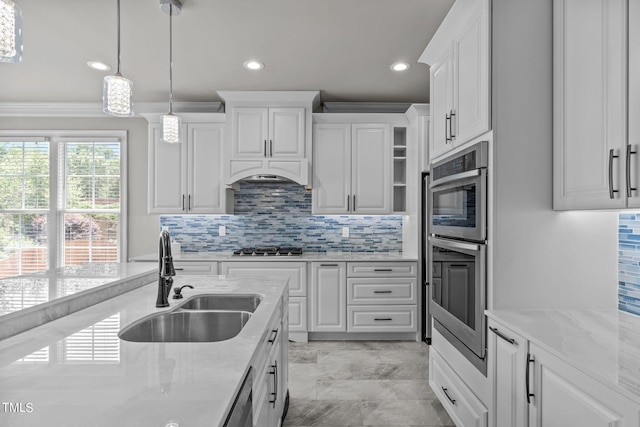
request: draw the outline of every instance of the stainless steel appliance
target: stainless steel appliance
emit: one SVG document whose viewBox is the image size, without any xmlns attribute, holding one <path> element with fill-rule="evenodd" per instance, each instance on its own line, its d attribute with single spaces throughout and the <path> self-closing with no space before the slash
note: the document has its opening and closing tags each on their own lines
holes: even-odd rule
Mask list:
<svg viewBox="0 0 640 427">
<path fill-rule="evenodd" d="M 234 251 L 233 255 L 240 256 L 298 256 L 302 255 L 303 250 L 301 248 L 291 247 L 270 246 L 268 247 L 256 247 L 244 248 Z"/>
<path fill-rule="evenodd" d="M 481 242 L 486 242 L 486 196 L 488 156 L 488 144 L 483 141 L 432 165 L 429 198 L 430 213 L 429 218 L 430 233 L 453 238 Z"/>
<path fill-rule="evenodd" d="M 251 368 L 250 368 L 237 395 L 230 412 L 224 424 L 224 427 L 253 427 L 253 411 L 252 394 L 253 372 Z"/>
<path fill-rule="evenodd" d="M 429 270 L 431 266 L 429 261 L 428 250 L 429 225 L 428 222 L 428 201 L 429 173 L 422 173 L 422 219 L 421 223 L 422 227 L 421 239 L 422 257 L 421 270 L 422 274 L 421 280 L 422 284 L 421 303 L 421 322 L 422 340 L 430 345 L 431 343 L 431 317 L 429 313 L 429 279 Z"/>
<path fill-rule="evenodd" d="M 429 272 L 430 295 L 429 300 L 429 312 L 433 320 L 433 326 L 476 367 L 486 375 L 486 319 L 484 312 L 486 305 L 486 288 L 487 180 L 488 148 L 487 142 L 481 142 L 432 165 L 428 201 L 428 222 L 430 229 L 427 245 L 427 252 L 430 265 Z"/>
</svg>

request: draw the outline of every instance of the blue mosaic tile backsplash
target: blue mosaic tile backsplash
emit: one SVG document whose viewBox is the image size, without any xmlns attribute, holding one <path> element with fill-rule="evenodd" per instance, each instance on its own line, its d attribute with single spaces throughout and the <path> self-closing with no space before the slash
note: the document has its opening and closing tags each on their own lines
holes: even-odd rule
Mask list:
<svg viewBox="0 0 640 427">
<path fill-rule="evenodd" d="M 619 215 L 619 255 L 618 259 L 619 267 L 618 306 L 620 310 L 635 314 L 640 316 L 640 213 L 623 213 Z"/>
<path fill-rule="evenodd" d="M 235 215 L 204 215 L 160 216 L 160 227 L 168 227 L 173 241 L 180 243 L 183 252 L 228 252 L 244 247 L 273 246 L 297 246 L 308 252 L 402 252 L 402 216 L 311 216 L 311 193 L 302 186 L 292 183 L 259 184 L 243 183 L 235 195 Z M 342 237 L 342 230 L 345 226 L 349 227 L 350 237 L 346 238 Z M 226 236 L 218 236 L 219 226 L 226 226 Z"/>
</svg>

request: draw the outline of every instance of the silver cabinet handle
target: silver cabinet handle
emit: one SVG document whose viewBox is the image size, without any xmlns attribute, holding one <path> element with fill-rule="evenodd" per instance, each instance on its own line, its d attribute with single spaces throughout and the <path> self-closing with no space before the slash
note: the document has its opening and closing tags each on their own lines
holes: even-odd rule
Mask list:
<svg viewBox="0 0 640 427">
<path fill-rule="evenodd" d="M 273 157 L 273 142 L 271 139 L 269 142 L 269 148 L 270 152 L 269 157 Z"/>
<path fill-rule="evenodd" d="M 374 318 L 375 321 L 391 321 L 394 319 L 390 318 Z"/>
<path fill-rule="evenodd" d="M 450 395 L 448 393 L 448 389 L 444 387 L 441 387 L 443 392 L 444 392 L 445 396 L 449 399 L 450 402 L 455 405 L 456 401 L 457 400 L 452 399 Z"/>
<path fill-rule="evenodd" d="M 619 157 L 616 155 L 614 155 L 614 149 L 610 149 L 609 152 L 609 172 L 609 195 L 610 199 L 614 199 L 614 193 L 618 193 L 618 190 L 614 190 L 613 185 L 613 159 Z"/>
<path fill-rule="evenodd" d="M 346 196 L 347 200 L 347 210 L 349 213 L 350 209 L 350 196 L 348 195 Z"/>
<path fill-rule="evenodd" d="M 191 211 L 191 195 L 188 195 L 188 211 Z"/>
<path fill-rule="evenodd" d="M 356 197 L 357 196 L 353 195 L 353 212 L 357 211 L 356 210 Z"/>
<path fill-rule="evenodd" d="M 175 271 L 184 271 L 184 268 L 174 268 Z"/>
<path fill-rule="evenodd" d="M 183 193 L 182 198 L 182 211 L 185 211 L 185 196 Z"/>
<path fill-rule="evenodd" d="M 491 327 L 488 328 L 493 332 L 499 337 L 513 345 L 517 345 L 517 343 L 515 339 L 509 337 L 497 329 L 498 328 Z"/>
<path fill-rule="evenodd" d="M 529 405 L 531 402 L 531 397 L 532 397 L 536 396 L 532 393 L 530 393 L 530 364 L 535 362 L 535 360 L 528 352 L 527 356 L 527 360 L 525 376 L 526 376 L 525 381 L 526 392 L 527 402 Z"/>
<path fill-rule="evenodd" d="M 391 272 L 394 270 L 391 268 L 374 268 L 374 272 Z"/>
<path fill-rule="evenodd" d="M 267 141 L 265 138 L 264 143 L 264 157 L 267 157 Z"/>
<path fill-rule="evenodd" d="M 632 187 L 631 178 L 631 154 L 637 154 L 637 151 L 632 151 L 632 147 L 629 143 L 626 148 L 626 185 L 627 197 L 632 197 L 632 191 L 636 191 L 638 189 Z"/>
<path fill-rule="evenodd" d="M 449 130 L 450 140 L 453 141 L 456 136 L 453 131 L 454 128 L 453 123 L 453 119 L 456 114 L 454 110 L 450 110 L 449 123 Z"/>
<path fill-rule="evenodd" d="M 390 294 L 393 292 L 390 290 L 386 290 L 382 291 L 374 291 L 374 294 Z"/>
<path fill-rule="evenodd" d="M 445 118 L 445 142 L 447 143 L 451 141 L 451 139 L 449 135 L 449 132 L 451 128 L 450 122 L 451 124 L 451 118 L 449 114 L 447 114 Z"/>
<path fill-rule="evenodd" d="M 321 267 L 338 267 L 338 264 L 320 264 Z"/>
<path fill-rule="evenodd" d="M 272 335 L 268 341 L 269 343 L 273 344 L 275 341 L 278 335 L 279 329 L 274 329 L 276 330 L 272 330 Z"/>
</svg>

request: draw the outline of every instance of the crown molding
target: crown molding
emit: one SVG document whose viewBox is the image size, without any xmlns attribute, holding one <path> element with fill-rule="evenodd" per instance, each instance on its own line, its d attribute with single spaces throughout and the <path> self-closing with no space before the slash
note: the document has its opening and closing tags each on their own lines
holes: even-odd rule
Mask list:
<svg viewBox="0 0 640 427">
<path fill-rule="evenodd" d="M 324 102 L 322 112 L 325 113 L 399 113 L 405 113 L 411 104 L 409 103 L 396 103 L 374 102 Z"/>
<path fill-rule="evenodd" d="M 101 103 L 26 103 L 0 103 L 0 117 L 70 117 L 93 118 L 117 118 L 103 113 Z M 220 113 L 224 112 L 224 105 L 219 102 L 178 102 L 174 104 L 174 112 L 178 113 L 183 112 L 206 113 Z M 136 113 L 134 117 L 142 117 L 141 111 L 148 114 L 160 113 L 164 113 L 168 111 L 168 103 L 164 102 L 156 102 L 152 103 L 144 103 L 134 104 L 134 109 Z"/>
</svg>

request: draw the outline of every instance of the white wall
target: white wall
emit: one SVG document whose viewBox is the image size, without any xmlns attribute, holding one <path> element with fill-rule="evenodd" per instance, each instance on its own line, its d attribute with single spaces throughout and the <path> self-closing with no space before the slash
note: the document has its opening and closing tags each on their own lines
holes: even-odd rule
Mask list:
<svg viewBox="0 0 640 427">
<path fill-rule="evenodd" d="M 493 212 L 491 248 L 493 260 L 489 274 L 489 308 L 592 308 L 615 309 L 617 296 L 617 212 L 554 212 L 552 208 L 552 0 L 494 0 L 492 70 L 492 119 L 494 132 L 493 155 Z"/>
<path fill-rule="evenodd" d="M 128 226 L 129 230 L 128 241 L 128 258 L 157 251 L 157 244 L 159 225 L 159 215 L 147 215 L 147 121 L 141 118 L 12 118 L 1 117 L 0 122 L 0 130 L 126 130 L 128 141 Z"/>
</svg>

